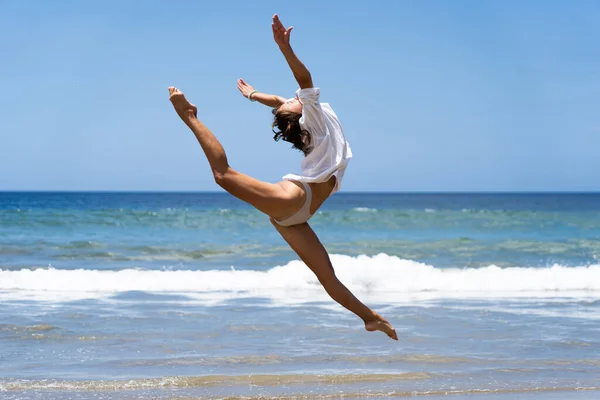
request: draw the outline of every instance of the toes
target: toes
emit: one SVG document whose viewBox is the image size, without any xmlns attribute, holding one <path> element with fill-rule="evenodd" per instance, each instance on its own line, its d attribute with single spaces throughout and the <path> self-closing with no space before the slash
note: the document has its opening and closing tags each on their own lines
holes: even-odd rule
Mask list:
<svg viewBox="0 0 600 400">
<path fill-rule="evenodd" d="M 178 90 L 174 87 L 173 87 L 169 89 L 169 97 L 171 98 L 175 96 L 177 94 Z"/>
<path fill-rule="evenodd" d="M 170 94 L 169 97 L 172 101 L 173 100 L 177 98 L 184 98 L 183 92 L 182 92 L 178 89 L 175 87 L 173 87 L 169 89 Z"/>
</svg>

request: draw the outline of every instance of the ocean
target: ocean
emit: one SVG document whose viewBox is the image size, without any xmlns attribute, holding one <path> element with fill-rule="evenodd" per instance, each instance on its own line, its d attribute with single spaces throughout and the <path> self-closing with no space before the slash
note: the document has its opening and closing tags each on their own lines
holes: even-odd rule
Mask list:
<svg viewBox="0 0 600 400">
<path fill-rule="evenodd" d="M 331 256 L 338 277 L 365 303 L 388 319 L 397 330 L 400 341 L 394 342 L 379 332 L 366 332 L 361 320 L 332 301 L 309 270 L 288 247 L 264 215 L 225 193 L 152 193 L 0 192 L 0 399 L 110 399 L 399 398 L 423 395 L 428 399 L 599 399 L 600 391 L 600 194 L 441 194 L 339 193 L 332 196 L 310 222 Z"/>
</svg>

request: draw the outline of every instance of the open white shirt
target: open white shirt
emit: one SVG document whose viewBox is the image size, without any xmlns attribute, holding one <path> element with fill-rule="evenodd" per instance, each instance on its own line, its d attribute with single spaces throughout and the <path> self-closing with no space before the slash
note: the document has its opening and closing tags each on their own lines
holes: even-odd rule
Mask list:
<svg viewBox="0 0 600 400">
<path fill-rule="evenodd" d="M 327 182 L 332 176 L 336 176 L 336 185 L 333 189 L 332 194 L 340 189 L 343 176 L 346 168 L 352 156 L 349 144 L 346 140 L 337 116 L 329 104 L 319 102 L 320 88 L 306 88 L 297 90 L 296 95 L 303 106 L 302 115 L 300 119 L 300 126 L 309 132 L 311 137 L 309 152 L 301 162 L 301 174 L 288 174 L 283 177 L 284 180 L 292 180 L 309 183 Z"/>
</svg>

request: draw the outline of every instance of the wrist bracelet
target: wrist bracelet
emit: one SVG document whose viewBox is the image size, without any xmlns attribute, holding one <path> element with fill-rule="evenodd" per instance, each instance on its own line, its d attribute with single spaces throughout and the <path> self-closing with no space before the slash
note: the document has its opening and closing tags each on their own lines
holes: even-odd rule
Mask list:
<svg viewBox="0 0 600 400">
<path fill-rule="evenodd" d="M 257 100 L 252 100 L 251 96 L 255 93 L 260 92 L 257 90 L 255 90 L 251 92 L 248 96 L 249 101 L 254 102 Z"/>
</svg>

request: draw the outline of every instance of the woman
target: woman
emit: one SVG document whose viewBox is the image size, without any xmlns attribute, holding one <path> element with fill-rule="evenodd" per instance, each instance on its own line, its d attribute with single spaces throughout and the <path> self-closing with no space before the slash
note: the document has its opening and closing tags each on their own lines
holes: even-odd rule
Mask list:
<svg viewBox="0 0 600 400">
<path fill-rule="evenodd" d="M 274 184 L 260 181 L 232 169 L 229 165 L 223 148 L 215 136 L 197 117 L 197 108 L 187 100 L 179 89 L 170 86 L 170 100 L 179 116 L 195 135 L 207 157 L 216 183 L 231 194 L 248 203 L 269 216 L 272 223 L 289 245 L 315 274 L 329 295 L 341 305 L 363 319 L 367 331 L 381 331 L 397 341 L 396 332 L 389 322 L 360 302 L 337 278 L 327 252 L 307 221 L 330 195 L 338 190 L 347 164 L 351 156 L 350 148 L 344 137 L 336 115 L 328 104 L 319 104 L 319 89 L 313 87 L 311 74 L 293 52 L 289 41 L 292 28 L 286 29 L 275 14 L 272 25 L 274 39 L 287 61 L 300 87 L 295 98 L 286 101 L 282 97 L 260 93 L 240 79 L 237 87 L 248 98 L 274 108 L 275 119 L 273 126 L 279 129 L 274 138 L 290 142 L 305 155 L 302 165 L 302 175 L 286 175 L 281 182 Z"/>
</svg>

